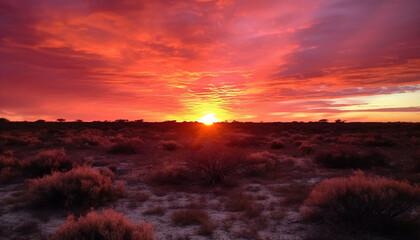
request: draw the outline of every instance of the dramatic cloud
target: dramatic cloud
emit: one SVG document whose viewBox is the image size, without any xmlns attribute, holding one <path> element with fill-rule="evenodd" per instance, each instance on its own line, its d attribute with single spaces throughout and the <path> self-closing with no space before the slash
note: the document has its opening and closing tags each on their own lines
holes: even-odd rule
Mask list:
<svg viewBox="0 0 420 240">
<path fill-rule="evenodd" d="M 210 111 L 222 120 L 271 121 L 314 120 L 322 118 L 338 118 L 356 121 L 419 121 L 420 115 L 420 5 L 418 0 L 338 0 L 321 1 L 192 0 L 122 0 L 118 1 L 108 0 L 2 0 L 0 4 L 0 116 L 15 120 L 35 120 L 41 118 L 52 120 L 61 117 L 69 119 L 99 120 L 124 118 L 162 121 L 167 119 L 196 120 Z M 387 104 L 373 104 L 384 98 L 388 98 Z"/>
</svg>

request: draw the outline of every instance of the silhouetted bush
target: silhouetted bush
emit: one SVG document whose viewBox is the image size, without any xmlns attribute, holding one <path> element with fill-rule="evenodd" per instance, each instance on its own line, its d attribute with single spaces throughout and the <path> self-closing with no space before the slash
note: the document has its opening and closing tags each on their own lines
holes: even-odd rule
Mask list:
<svg viewBox="0 0 420 240">
<path fill-rule="evenodd" d="M 8 119 L 4 118 L 0 118 L 0 123 L 5 123 L 10 122 Z"/>
<path fill-rule="evenodd" d="M 278 139 L 275 139 L 271 141 L 271 145 L 270 145 L 272 149 L 279 149 L 284 148 L 284 142 L 282 140 Z"/>
<path fill-rule="evenodd" d="M 108 209 L 99 214 L 95 212 L 89 212 L 85 217 L 79 217 L 77 221 L 75 219 L 72 215 L 68 217 L 65 223 L 61 226 L 50 236 L 49 240 L 91 240 L 95 239 L 108 240 L 154 240 L 154 233 L 153 226 L 147 223 L 135 224 L 130 221 L 121 213 L 116 212 L 112 209 Z"/>
<path fill-rule="evenodd" d="M 86 208 L 99 205 L 105 202 L 114 200 L 124 193 L 124 185 L 120 182 L 118 186 L 114 187 L 112 183 L 113 173 L 109 170 L 105 168 L 102 172 L 92 169 L 91 167 L 83 166 L 64 173 L 60 172 L 55 172 L 51 175 L 48 175 L 41 178 L 28 180 L 28 187 L 26 192 L 26 196 L 31 205 L 36 206 L 42 206 L 71 207 L 69 208 L 79 207 Z"/>
<path fill-rule="evenodd" d="M 71 170 L 75 164 L 72 160 L 67 159 L 64 149 L 47 150 L 39 152 L 37 156 L 29 158 L 23 162 L 22 166 L 26 173 L 33 176 L 42 176 L 54 172 L 58 171 L 63 172 Z"/>
<path fill-rule="evenodd" d="M 356 227 L 357 229 L 383 232 L 405 226 L 409 226 L 418 220 L 418 216 L 415 215 L 420 205 L 420 188 L 417 186 L 412 186 L 405 182 L 401 182 L 381 177 L 366 177 L 363 172 L 359 171 L 348 178 L 336 178 L 325 180 L 316 186 L 303 204 L 308 208 L 302 213 L 306 218 L 312 220 L 335 225 L 337 224 L 347 227 Z"/>
<path fill-rule="evenodd" d="M 173 151 L 179 148 L 180 147 L 178 143 L 177 142 L 172 140 L 167 140 L 169 141 L 162 141 L 160 142 L 160 146 L 165 150 L 169 151 Z"/>
<path fill-rule="evenodd" d="M 335 147 L 330 149 L 317 153 L 314 159 L 316 163 L 320 164 L 326 167 L 331 168 L 343 169 L 347 168 L 360 169 L 369 169 L 375 166 L 386 166 L 386 157 L 381 151 L 375 150 L 361 151 L 353 148 L 345 147 Z"/>
</svg>

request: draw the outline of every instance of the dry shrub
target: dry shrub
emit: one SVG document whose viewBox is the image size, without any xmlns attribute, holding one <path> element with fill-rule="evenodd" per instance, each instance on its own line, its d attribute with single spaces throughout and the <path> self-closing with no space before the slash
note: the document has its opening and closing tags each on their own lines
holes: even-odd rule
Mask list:
<svg viewBox="0 0 420 240">
<path fill-rule="evenodd" d="M 317 153 L 314 159 L 316 163 L 320 164 L 326 167 L 331 168 L 344 169 L 348 168 L 359 169 L 369 169 L 376 166 L 386 166 L 386 155 L 378 150 L 361 151 L 353 148 L 347 147 L 335 147 L 328 150 Z"/>
<path fill-rule="evenodd" d="M 86 166 L 83 166 L 64 173 L 60 172 L 55 172 L 51 175 L 48 175 L 41 178 L 28 180 L 28 187 L 26 196 L 32 205 L 39 206 L 44 206 L 71 207 L 69 208 L 79 207 L 86 208 L 99 205 L 102 203 L 113 200 L 117 197 L 121 196 L 124 192 L 124 186 L 121 181 L 116 187 L 112 185 L 113 178 L 113 174 L 110 170 L 99 171 Z"/>
<path fill-rule="evenodd" d="M 97 146 L 106 142 L 106 141 L 103 137 L 104 133 L 100 130 L 96 129 L 84 129 L 84 130 L 73 133 L 73 134 L 69 133 L 69 136 L 64 137 L 60 138 L 61 141 L 66 144 L 80 148 L 87 148 L 95 146 Z"/>
<path fill-rule="evenodd" d="M 139 152 L 144 146 L 145 145 L 144 141 L 138 138 L 118 138 L 114 144 L 108 149 L 108 153 L 113 154 L 135 154 Z"/>
<path fill-rule="evenodd" d="M 221 147 L 208 147 L 197 151 L 192 152 L 190 156 L 185 161 L 188 174 L 192 179 L 194 181 L 204 184 L 209 184 L 213 185 L 221 183 L 225 181 L 225 179 L 238 173 L 244 164 L 246 158 L 244 152 L 225 148 Z"/>
<path fill-rule="evenodd" d="M 40 151 L 37 156 L 28 159 L 23 162 L 22 166 L 26 173 L 33 176 L 38 176 L 40 177 L 57 171 L 62 172 L 68 171 L 72 169 L 75 164 L 73 161 L 66 158 L 65 150 L 62 148 L 60 149 Z"/>
<path fill-rule="evenodd" d="M 348 227 L 355 227 L 360 230 L 385 231 L 394 229 L 415 223 L 418 219 L 415 214 L 420 205 L 420 188 L 417 186 L 412 186 L 406 182 L 401 182 L 381 177 L 366 177 L 363 172 L 357 171 L 354 175 L 347 178 L 336 178 L 325 180 L 316 186 L 304 203 L 307 208 L 303 213 L 306 218 L 314 221 L 318 221 L 330 224 L 338 224 Z"/>
<path fill-rule="evenodd" d="M 35 146 L 41 143 L 37 136 L 29 135 L 31 134 L 27 132 L 25 133 L 20 133 L 8 134 L 0 135 L 0 143 L 2 143 L 6 146 Z"/>
<path fill-rule="evenodd" d="M 358 143 L 361 145 L 372 147 L 391 147 L 396 145 L 396 143 L 392 140 L 390 139 L 377 134 L 377 135 L 367 137 Z"/>
<path fill-rule="evenodd" d="M 315 145 L 307 142 L 302 142 L 299 147 L 299 150 L 303 152 L 305 154 L 310 154 L 314 151 Z"/>
<path fill-rule="evenodd" d="M 273 149 L 280 149 L 284 148 L 284 142 L 280 139 L 275 139 L 271 141 L 270 146 Z"/>
<path fill-rule="evenodd" d="M 247 174 L 245 175 L 254 176 L 262 174 L 263 174 L 271 170 L 275 169 L 276 164 L 277 162 L 278 156 L 274 154 L 267 151 L 262 151 L 264 152 L 256 152 L 251 154 L 245 159 L 244 163 L 248 164 L 245 170 L 244 168 L 244 172 Z"/>
<path fill-rule="evenodd" d="M 19 175 L 19 170 L 18 172 L 19 165 L 18 161 L 14 158 L 13 153 L 12 151 L 7 151 L 0 155 L 0 183 L 3 183 L 8 182 L 12 180 L 18 175 Z"/>
<path fill-rule="evenodd" d="M 173 151 L 179 148 L 180 146 L 177 142 L 172 140 L 167 140 L 169 141 L 162 141 L 160 142 L 160 146 L 165 150 L 169 151 Z"/>
<path fill-rule="evenodd" d="M 95 212 L 90 212 L 84 217 L 79 217 L 77 221 L 75 220 L 74 216 L 69 216 L 64 224 L 57 229 L 50 237 L 49 240 L 72 240 L 76 239 L 81 240 L 99 239 L 106 240 L 154 240 L 154 233 L 153 226 L 147 223 L 135 224 L 130 221 L 121 213 L 116 212 L 112 209 L 108 209 L 99 214 Z"/>
<path fill-rule="evenodd" d="M 187 169 L 184 162 L 164 162 L 163 164 L 158 166 L 150 172 L 148 177 L 151 182 L 156 183 L 160 185 L 179 185 L 184 183 L 188 180 Z"/>
<path fill-rule="evenodd" d="M 225 137 L 229 140 L 227 140 L 227 146 L 232 147 L 239 147 L 243 148 L 260 146 L 265 143 L 264 142 L 264 137 L 252 135 L 244 133 L 238 133 L 234 134 L 231 134 Z"/>
</svg>

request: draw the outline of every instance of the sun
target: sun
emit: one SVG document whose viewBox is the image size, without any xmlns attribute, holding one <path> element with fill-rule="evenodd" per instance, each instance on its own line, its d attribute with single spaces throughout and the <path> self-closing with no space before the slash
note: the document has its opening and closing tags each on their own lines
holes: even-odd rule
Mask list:
<svg viewBox="0 0 420 240">
<path fill-rule="evenodd" d="M 197 122 L 199 122 L 203 123 L 207 125 L 211 125 L 215 122 L 219 121 L 219 119 L 218 119 L 213 115 L 215 114 L 210 113 L 206 115 L 200 118 L 201 119 Z"/>
</svg>

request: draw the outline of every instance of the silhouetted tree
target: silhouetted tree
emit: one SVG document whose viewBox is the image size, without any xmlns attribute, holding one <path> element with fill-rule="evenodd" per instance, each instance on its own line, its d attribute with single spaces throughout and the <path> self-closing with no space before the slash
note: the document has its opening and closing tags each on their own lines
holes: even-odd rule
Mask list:
<svg viewBox="0 0 420 240">
<path fill-rule="evenodd" d="M 139 120 L 135 120 L 134 122 L 139 123 L 143 123 L 144 122 L 143 119 L 137 119 Z"/>
<path fill-rule="evenodd" d="M 80 119 L 77 119 L 78 120 L 74 121 L 80 123 L 84 121 Z"/>
<path fill-rule="evenodd" d="M 338 119 L 337 120 L 336 118 L 335 123 L 344 123 L 344 120 Z"/>
<path fill-rule="evenodd" d="M 327 123 L 328 121 L 328 119 L 321 119 L 317 122 L 322 123 Z"/>
<path fill-rule="evenodd" d="M 66 119 L 60 118 L 56 120 L 61 123 L 66 121 Z"/>
<path fill-rule="evenodd" d="M 40 120 L 37 120 L 34 122 L 39 123 L 45 123 L 46 121 L 42 119 L 38 119 Z"/>
<path fill-rule="evenodd" d="M 0 123 L 3 123 L 10 122 L 8 119 L 4 118 L 0 118 Z"/>
</svg>

